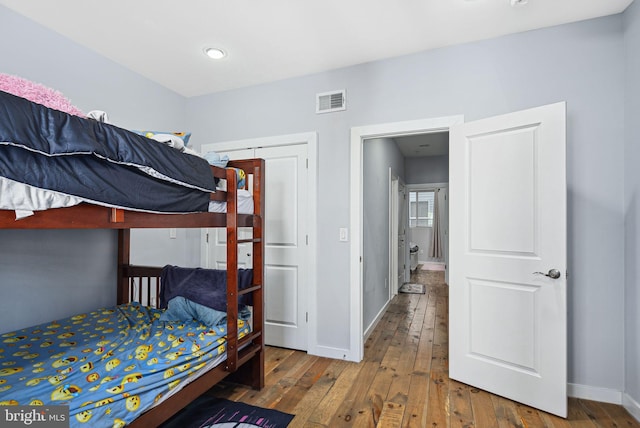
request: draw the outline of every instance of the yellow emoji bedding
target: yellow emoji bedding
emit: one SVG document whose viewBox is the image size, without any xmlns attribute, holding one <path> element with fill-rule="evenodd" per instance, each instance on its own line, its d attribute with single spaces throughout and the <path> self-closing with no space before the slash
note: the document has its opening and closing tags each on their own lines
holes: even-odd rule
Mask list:
<svg viewBox="0 0 640 428">
<path fill-rule="evenodd" d="M 102 427 L 123 426 L 134 419 L 212 359 L 225 352 L 226 323 L 210 329 L 196 321 L 182 322 L 165 322 L 158 320 L 163 311 L 131 303 L 84 314 L 6 334 L 0 336 L 0 405 L 70 405 L 71 427 Z M 239 338 L 250 332 L 249 322 L 238 319 Z"/>
</svg>

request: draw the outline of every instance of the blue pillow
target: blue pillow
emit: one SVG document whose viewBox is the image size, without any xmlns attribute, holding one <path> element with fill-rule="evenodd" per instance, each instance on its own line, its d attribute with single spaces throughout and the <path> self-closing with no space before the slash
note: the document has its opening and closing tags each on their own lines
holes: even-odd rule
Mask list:
<svg viewBox="0 0 640 428">
<path fill-rule="evenodd" d="M 160 321 L 177 321 L 186 322 L 194 320 L 198 321 L 208 327 L 213 327 L 221 324 L 225 324 L 227 317 L 225 313 L 194 302 L 181 296 L 173 298 L 168 302 L 168 309 L 161 314 Z M 250 310 L 243 305 L 239 310 L 239 318 L 245 320 L 250 317 Z"/>
<path fill-rule="evenodd" d="M 214 151 L 210 151 L 204 154 L 205 161 L 206 159 L 210 165 L 216 166 L 221 168 L 225 168 L 227 166 L 229 159 L 228 155 L 226 154 L 221 155 Z"/>
</svg>

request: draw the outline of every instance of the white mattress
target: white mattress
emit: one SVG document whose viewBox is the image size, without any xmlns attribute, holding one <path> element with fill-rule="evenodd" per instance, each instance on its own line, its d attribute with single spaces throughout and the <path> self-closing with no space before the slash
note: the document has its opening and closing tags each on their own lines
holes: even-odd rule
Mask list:
<svg viewBox="0 0 640 428">
<path fill-rule="evenodd" d="M 254 210 L 254 206 L 253 199 L 251 193 L 247 190 L 239 189 L 237 193 L 238 213 L 243 214 L 253 214 Z M 211 201 L 209 204 L 209 212 L 219 212 L 223 213 L 226 212 L 226 207 L 227 203 L 219 201 Z"/>
<path fill-rule="evenodd" d="M 82 202 L 86 202 L 98 205 L 105 205 L 95 201 L 77 197 L 54 191 L 42 189 L 8 179 L 4 177 L 0 177 L 0 210 L 14 210 L 16 213 L 16 220 L 33 215 L 34 211 L 40 211 L 55 208 L 71 207 Z M 238 212 L 241 214 L 253 214 L 253 199 L 250 193 L 246 190 L 238 190 Z M 226 202 L 214 201 L 209 202 L 209 212 L 217 212 L 222 213 L 226 212 Z"/>
</svg>

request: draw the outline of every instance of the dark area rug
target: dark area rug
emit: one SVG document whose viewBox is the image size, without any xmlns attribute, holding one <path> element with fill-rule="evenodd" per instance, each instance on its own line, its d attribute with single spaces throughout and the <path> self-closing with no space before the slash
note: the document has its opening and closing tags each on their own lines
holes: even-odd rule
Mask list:
<svg viewBox="0 0 640 428">
<path fill-rule="evenodd" d="M 201 396 L 161 426 L 161 428 L 231 428 L 248 428 L 252 427 L 269 428 L 283 428 L 288 426 L 294 416 L 289 414 L 274 410 L 257 407 L 239 402 L 235 402 L 211 396 Z"/>
</svg>

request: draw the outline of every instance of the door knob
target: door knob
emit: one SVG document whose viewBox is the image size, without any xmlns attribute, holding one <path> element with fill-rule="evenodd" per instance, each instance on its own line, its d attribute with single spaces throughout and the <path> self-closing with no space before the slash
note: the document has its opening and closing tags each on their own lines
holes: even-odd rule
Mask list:
<svg viewBox="0 0 640 428">
<path fill-rule="evenodd" d="M 547 272 L 549 273 L 538 272 L 534 272 L 533 274 L 542 275 L 549 277 L 553 279 L 557 279 L 560 278 L 561 274 L 561 273 L 559 270 L 555 269 L 551 269 Z"/>
</svg>

